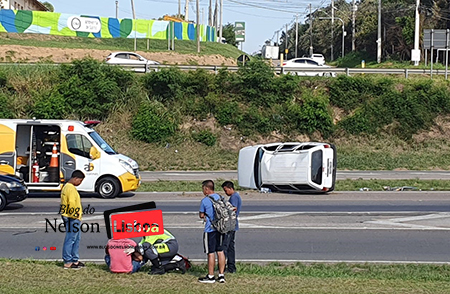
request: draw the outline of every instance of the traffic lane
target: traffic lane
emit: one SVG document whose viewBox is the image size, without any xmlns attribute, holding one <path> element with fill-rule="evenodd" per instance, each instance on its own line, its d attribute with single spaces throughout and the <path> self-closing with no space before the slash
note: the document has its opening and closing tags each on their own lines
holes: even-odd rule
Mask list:
<svg viewBox="0 0 450 294">
<path fill-rule="evenodd" d="M 349 171 L 337 170 L 336 180 L 354 179 L 362 179 L 366 180 L 373 179 L 410 179 L 433 180 L 450 180 L 450 171 Z M 148 182 L 161 180 L 172 181 L 176 180 L 195 181 L 202 181 L 206 179 L 219 180 L 238 180 L 238 174 L 236 170 L 233 171 L 141 171 L 140 174 L 143 182 L 149 181 Z"/>
<path fill-rule="evenodd" d="M 296 196 L 273 193 L 260 196 L 241 194 L 243 201 L 242 211 L 259 212 L 270 212 L 274 210 L 284 212 L 375 212 L 394 211 L 445 212 L 450 210 L 450 198 L 447 193 L 386 192 L 372 193 L 361 192 L 357 193 L 347 193 L 324 195 L 300 195 Z M 133 197 L 113 199 L 91 198 L 82 198 L 83 207 L 97 213 L 102 213 L 107 210 L 151 201 L 155 201 L 156 207 L 164 212 L 198 212 L 200 202 L 203 197 L 198 193 L 187 195 L 173 193 L 165 195 L 161 193 L 154 194 L 150 193 L 141 193 Z M 43 212 L 48 213 L 55 213 L 59 212 L 60 198 L 29 198 L 22 202 L 10 204 L 1 212 L 0 216 L 15 213 L 22 214 Z"/>
<path fill-rule="evenodd" d="M 438 231 L 404 230 L 361 230 L 323 229 L 319 230 L 289 229 L 244 229 L 238 231 L 236 235 L 236 242 L 237 260 L 317 261 L 392 262 L 450 262 L 450 256 L 448 252 L 449 235 Z M 61 259 L 61 252 L 65 233 L 52 233 L 46 234 L 40 231 L 36 232 L 31 231 L 16 233 L 0 230 L 1 257 L 12 258 Z M 206 256 L 203 252 L 201 228 L 169 229 L 177 237 L 180 247 L 179 252 L 196 260 L 205 260 Z M 104 256 L 103 247 L 107 241 L 106 233 L 83 233 L 81 239 L 80 252 L 81 260 L 102 260 Z M 49 250 L 53 246 L 57 250 Z M 42 247 L 48 247 L 45 252 Z M 40 250 L 36 251 L 37 245 Z"/>
</svg>

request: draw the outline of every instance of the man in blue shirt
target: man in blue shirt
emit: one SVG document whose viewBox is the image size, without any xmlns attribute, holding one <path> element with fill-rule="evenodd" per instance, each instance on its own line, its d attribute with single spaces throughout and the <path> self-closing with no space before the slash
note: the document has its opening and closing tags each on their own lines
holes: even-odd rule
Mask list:
<svg viewBox="0 0 450 294">
<path fill-rule="evenodd" d="M 225 269 L 225 257 L 222 246 L 224 235 L 219 233 L 212 225 L 211 221 L 214 220 L 214 209 L 211 197 L 217 200 L 221 197 L 214 192 L 214 182 L 211 180 L 202 181 L 202 190 L 205 197 L 202 199 L 199 211 L 199 216 L 205 223 L 203 238 L 204 250 L 207 254 L 208 266 L 208 275 L 205 277 L 199 278 L 199 282 L 206 283 L 215 283 L 214 273 L 215 263 L 215 253 L 217 255 L 219 271 L 218 280 L 219 283 L 225 283 L 224 271 Z"/>
<path fill-rule="evenodd" d="M 234 190 L 234 183 L 230 181 L 226 181 L 221 185 L 226 195 L 230 197 L 229 202 L 235 207 L 236 215 L 236 225 L 235 230 L 231 231 L 226 234 L 223 246 L 224 251 L 226 259 L 226 271 L 229 273 L 236 273 L 235 256 L 235 233 L 239 228 L 238 217 L 241 209 L 242 201 L 239 193 Z"/>
</svg>

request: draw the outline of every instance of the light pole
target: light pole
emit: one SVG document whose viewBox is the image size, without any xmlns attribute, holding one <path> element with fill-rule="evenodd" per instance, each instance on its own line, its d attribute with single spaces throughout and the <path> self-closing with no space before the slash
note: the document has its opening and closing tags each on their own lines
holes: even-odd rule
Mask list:
<svg viewBox="0 0 450 294">
<path fill-rule="evenodd" d="M 342 57 L 344 57 L 345 49 L 345 41 L 344 39 L 345 35 L 345 31 L 344 22 L 341 18 L 335 17 L 333 18 L 336 19 L 337 19 L 341 21 L 342 23 Z M 318 19 L 333 19 L 330 17 L 318 17 Z"/>
</svg>

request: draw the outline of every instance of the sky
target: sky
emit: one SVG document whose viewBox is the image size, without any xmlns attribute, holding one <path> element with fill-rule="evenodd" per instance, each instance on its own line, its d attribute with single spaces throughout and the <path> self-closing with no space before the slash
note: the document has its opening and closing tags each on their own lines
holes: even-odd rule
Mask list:
<svg viewBox="0 0 450 294">
<path fill-rule="evenodd" d="M 281 37 L 281 30 L 285 31 L 286 23 L 291 27 L 295 22 L 297 13 L 299 23 L 304 23 L 306 15 L 309 11 L 309 4 L 311 4 L 313 10 L 329 5 L 330 0 L 312 0 L 308 1 L 302 0 L 223 0 L 223 24 L 239 22 L 245 22 L 246 29 L 245 33 L 246 39 L 242 46 L 243 51 L 251 54 L 261 49 L 266 40 L 276 41 L 277 37 L 277 31 L 279 31 L 278 37 Z M 56 12 L 74 14 L 84 14 L 105 17 L 116 17 L 116 0 L 45 0 L 53 5 Z M 173 15 L 178 14 L 178 0 L 134 0 L 136 18 L 141 19 L 156 19 L 166 14 Z M 131 0 L 118 0 L 118 18 L 132 18 Z M 199 0 L 200 10 L 200 22 L 207 23 L 209 0 Z M 189 20 L 196 21 L 196 0 L 190 0 L 189 9 Z M 181 0 L 182 14 L 184 14 L 184 8 L 187 0 Z M 216 0 L 212 0 L 214 6 Z"/>
</svg>

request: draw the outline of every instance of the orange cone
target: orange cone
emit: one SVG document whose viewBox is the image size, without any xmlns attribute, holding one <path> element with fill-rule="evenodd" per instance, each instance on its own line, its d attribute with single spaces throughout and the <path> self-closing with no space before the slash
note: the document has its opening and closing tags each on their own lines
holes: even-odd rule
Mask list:
<svg viewBox="0 0 450 294">
<path fill-rule="evenodd" d="M 52 149 L 52 154 L 49 167 L 58 167 L 58 154 L 57 150 L 56 143 L 55 143 Z"/>
</svg>

